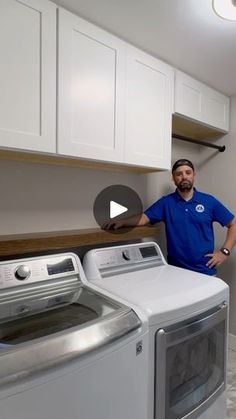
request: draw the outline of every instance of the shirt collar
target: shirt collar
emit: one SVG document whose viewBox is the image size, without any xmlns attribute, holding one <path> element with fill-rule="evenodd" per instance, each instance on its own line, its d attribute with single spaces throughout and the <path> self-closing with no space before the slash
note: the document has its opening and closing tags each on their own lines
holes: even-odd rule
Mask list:
<svg viewBox="0 0 236 419">
<path fill-rule="evenodd" d="M 194 186 L 194 189 L 193 196 L 189 201 L 185 201 L 181 196 L 177 190 L 177 187 L 174 193 L 174 196 L 177 202 L 181 201 L 188 202 L 199 202 L 199 193 L 196 189 Z"/>
</svg>

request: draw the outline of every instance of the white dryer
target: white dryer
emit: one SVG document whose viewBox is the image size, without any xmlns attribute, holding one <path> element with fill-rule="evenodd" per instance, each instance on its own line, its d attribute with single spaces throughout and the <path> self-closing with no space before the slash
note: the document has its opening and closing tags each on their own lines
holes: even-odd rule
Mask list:
<svg viewBox="0 0 236 419">
<path fill-rule="evenodd" d="M 113 295 L 118 296 L 125 302 L 142 309 L 147 318 L 149 326 L 149 404 L 148 419 L 191 419 L 195 418 L 204 419 L 224 419 L 226 412 L 225 395 L 228 302 L 229 298 L 228 287 L 221 279 L 174 267 L 167 264 L 156 242 L 147 242 L 122 246 L 115 246 L 91 250 L 84 257 L 83 265 L 87 279 L 100 289 L 108 291 Z"/>
</svg>

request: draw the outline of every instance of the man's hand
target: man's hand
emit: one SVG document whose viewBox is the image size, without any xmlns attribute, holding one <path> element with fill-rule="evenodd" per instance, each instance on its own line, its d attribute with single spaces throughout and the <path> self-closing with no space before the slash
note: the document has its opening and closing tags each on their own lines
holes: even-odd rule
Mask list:
<svg viewBox="0 0 236 419">
<path fill-rule="evenodd" d="M 116 230 L 124 226 L 124 222 L 121 220 L 113 221 L 115 220 L 107 222 L 102 226 L 103 231 L 104 230 Z"/>
<path fill-rule="evenodd" d="M 211 254 L 207 254 L 204 256 L 209 257 L 210 257 L 210 259 L 207 263 L 206 266 L 210 267 L 208 268 L 213 268 L 218 266 L 220 265 L 227 260 L 228 256 L 224 255 L 220 250 L 218 250 Z"/>
<path fill-rule="evenodd" d="M 226 248 L 230 250 L 231 251 L 235 245 L 236 241 L 236 218 L 233 218 L 226 226 L 228 230 L 227 231 L 226 239 L 222 247 L 222 248 Z M 220 265 L 227 260 L 228 256 L 223 254 L 220 250 L 218 250 L 214 252 L 215 253 L 205 255 L 206 257 L 210 257 L 210 260 L 208 261 L 206 265 L 210 268 L 216 267 Z"/>
<path fill-rule="evenodd" d="M 111 220 L 103 224 L 102 229 L 107 230 L 116 230 L 123 227 L 135 227 L 148 225 L 150 221 L 148 217 L 143 213 L 141 214 L 133 215 L 133 216 L 126 218 L 125 218 L 118 220 Z"/>
</svg>

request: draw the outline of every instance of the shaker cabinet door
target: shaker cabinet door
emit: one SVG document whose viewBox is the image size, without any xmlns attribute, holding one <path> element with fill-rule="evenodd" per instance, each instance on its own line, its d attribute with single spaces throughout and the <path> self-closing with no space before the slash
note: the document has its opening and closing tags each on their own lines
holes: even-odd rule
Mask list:
<svg viewBox="0 0 236 419">
<path fill-rule="evenodd" d="M 171 164 L 171 126 L 173 106 L 173 88 L 174 76 L 172 68 L 166 64 L 149 55 L 144 53 L 136 48 L 128 47 L 127 52 L 127 75 L 126 98 L 126 117 L 125 140 L 125 161 L 132 164 L 163 169 L 169 169 Z"/>
<path fill-rule="evenodd" d="M 56 27 L 56 5 L 46 0 L 1 0 L 0 5 L 0 54 L 1 58 L 0 75 L 0 146 L 37 151 L 56 152 L 56 146 Z"/>
<path fill-rule="evenodd" d="M 206 91 L 205 98 L 203 106 L 203 122 L 212 126 L 220 129 L 227 132 L 229 131 L 229 113 L 230 99 L 224 95 L 208 87 L 207 86 Z"/>
<path fill-rule="evenodd" d="M 229 98 L 206 85 L 196 80 L 184 73 L 176 70 L 175 75 L 175 113 L 179 114 L 213 127 L 227 132 L 229 129 Z"/>
<path fill-rule="evenodd" d="M 59 93 L 58 116 L 58 150 L 60 154 L 115 162 L 123 160 L 124 128 L 124 89 L 125 49 L 122 41 L 99 28 L 60 8 L 59 13 L 59 84 L 58 89 Z"/>
</svg>

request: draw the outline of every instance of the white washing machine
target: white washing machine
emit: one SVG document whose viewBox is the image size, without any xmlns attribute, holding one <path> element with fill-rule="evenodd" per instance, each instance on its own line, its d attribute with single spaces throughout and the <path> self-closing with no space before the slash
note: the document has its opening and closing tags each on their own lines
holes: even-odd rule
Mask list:
<svg viewBox="0 0 236 419">
<path fill-rule="evenodd" d="M 147 415 L 147 401 L 148 341 L 147 326 L 129 306 L 107 296 L 105 292 L 98 292 L 87 286 L 82 267 L 77 256 L 71 253 L 15 260 L 0 263 L 0 419 L 66 419 L 144 419 Z"/>
<path fill-rule="evenodd" d="M 147 317 L 149 326 L 149 380 L 148 384 L 149 402 L 148 419 L 224 419 L 226 415 L 225 393 L 226 373 L 227 325 L 229 292 L 227 285 L 218 278 L 205 275 L 171 266 L 167 264 L 156 242 L 147 242 L 122 246 L 115 246 L 91 250 L 84 257 L 83 265 L 87 279 L 99 288 L 108 291 L 113 295 L 118 296 L 125 302 L 142 309 Z"/>
</svg>

